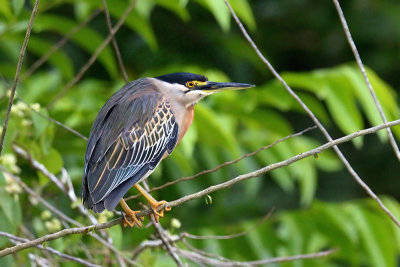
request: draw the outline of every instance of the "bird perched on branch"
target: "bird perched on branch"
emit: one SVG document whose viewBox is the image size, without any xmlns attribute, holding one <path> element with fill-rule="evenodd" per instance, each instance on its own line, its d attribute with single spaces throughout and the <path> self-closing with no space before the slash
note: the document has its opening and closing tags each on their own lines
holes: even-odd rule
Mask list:
<svg viewBox="0 0 400 267">
<path fill-rule="evenodd" d="M 119 202 L 124 212 L 124 225 L 134 226 L 135 222 L 140 228 L 142 218 L 137 218 L 138 211 L 131 210 L 122 197 L 133 186 L 146 198 L 150 205 L 156 220 L 163 216 L 164 210 L 157 211 L 158 207 L 167 201 L 157 201 L 138 184 L 150 175 L 161 161 L 170 154 L 183 137 L 192 123 L 194 115 L 194 105 L 205 96 L 224 90 L 234 90 L 254 87 L 250 84 L 209 82 L 207 78 L 201 75 L 181 72 L 152 78 L 144 78 L 136 80 L 127 84 L 113 95 L 100 110 L 93 124 L 90 134 L 85 156 L 85 163 L 84 176 L 82 184 L 82 196 L 84 205 L 95 212 L 100 213 L 106 209 L 112 211 Z"/>
</svg>

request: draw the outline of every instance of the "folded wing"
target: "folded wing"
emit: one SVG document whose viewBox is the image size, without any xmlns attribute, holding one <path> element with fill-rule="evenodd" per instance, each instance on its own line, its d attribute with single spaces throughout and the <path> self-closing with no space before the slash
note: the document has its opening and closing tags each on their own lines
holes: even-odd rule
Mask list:
<svg viewBox="0 0 400 267">
<path fill-rule="evenodd" d="M 177 143 L 178 128 L 169 102 L 156 92 L 150 92 L 124 101 L 115 105 L 104 115 L 102 127 L 94 125 L 92 131 L 98 131 L 92 135 L 95 140 L 90 140 L 87 150 L 85 171 L 82 188 L 82 195 L 85 206 L 101 213 L 104 209 L 113 210 L 125 193 L 136 183 L 156 167 L 166 153 L 171 153 Z M 119 134 L 107 134 L 107 131 L 114 131 L 120 129 Z M 114 140 L 108 140 L 114 136 Z"/>
</svg>

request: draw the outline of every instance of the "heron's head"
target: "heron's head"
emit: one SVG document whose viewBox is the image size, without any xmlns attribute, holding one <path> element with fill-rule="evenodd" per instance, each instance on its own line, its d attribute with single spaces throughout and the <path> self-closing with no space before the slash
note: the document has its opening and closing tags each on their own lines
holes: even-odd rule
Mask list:
<svg viewBox="0 0 400 267">
<path fill-rule="evenodd" d="M 197 103 L 201 99 L 208 95 L 218 92 L 229 90 L 237 90 L 249 88 L 255 86 L 251 84 L 226 82 L 213 82 L 209 81 L 205 76 L 191 73 L 183 72 L 179 72 L 156 77 L 155 78 L 157 87 L 161 91 L 169 95 L 184 105 L 187 106 Z"/>
</svg>

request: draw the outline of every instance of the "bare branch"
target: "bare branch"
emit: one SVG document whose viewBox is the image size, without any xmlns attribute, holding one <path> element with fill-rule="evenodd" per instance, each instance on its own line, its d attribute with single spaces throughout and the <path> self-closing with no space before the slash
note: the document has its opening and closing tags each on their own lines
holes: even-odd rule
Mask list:
<svg viewBox="0 0 400 267">
<path fill-rule="evenodd" d="M 256 229 L 270 217 L 274 209 L 273 207 L 265 216 L 258 221 L 255 225 L 248 229 L 242 232 L 229 235 L 221 235 L 201 236 L 195 235 L 185 232 L 182 235 L 187 238 L 200 240 L 213 239 L 222 240 L 231 239 L 240 237 L 244 236 L 248 234 Z"/>
<path fill-rule="evenodd" d="M 74 85 L 80 80 L 93 63 L 94 63 L 101 52 L 109 43 L 112 39 L 113 37 L 123 24 L 129 14 L 133 9 L 135 6 L 137 2 L 137 0 L 132 2 L 131 3 L 122 15 L 120 19 L 112 30 L 112 31 L 103 42 L 96 50 L 88 61 L 80 70 L 76 76 L 51 100 L 47 107 L 49 109 L 50 109 L 54 106 L 56 102 L 62 98 L 71 88 Z"/>
<path fill-rule="evenodd" d="M 115 38 L 112 28 L 112 25 L 110 15 L 107 4 L 106 0 L 102 0 L 104 8 L 107 24 L 110 34 L 112 37 L 112 42 L 119 66 L 122 73 L 124 79 L 127 84 L 129 81 L 127 73 L 122 59 L 121 54 L 116 41 Z"/>
<path fill-rule="evenodd" d="M 311 126 L 301 131 L 287 136 L 278 140 L 277 140 L 270 144 L 262 147 L 257 150 L 250 153 L 245 154 L 238 158 L 237 159 L 225 162 L 222 164 L 211 169 L 205 170 L 202 171 L 194 175 L 187 177 L 185 177 L 168 182 L 160 186 L 151 188 L 149 192 L 160 190 L 173 185 L 180 182 L 192 180 L 202 175 L 210 173 L 217 171 L 222 168 L 236 163 L 240 161 L 245 158 L 253 156 L 258 153 L 274 146 L 277 144 L 287 140 L 288 139 L 301 135 L 302 135 L 307 132 L 316 128 L 316 126 Z M 125 202 L 126 201 L 137 198 L 142 195 L 138 194 L 125 198 Z"/>
<path fill-rule="evenodd" d="M 11 110 L 15 95 L 15 93 L 19 80 L 19 78 L 26 50 L 28 44 L 31 31 L 33 24 L 33 22 L 37 12 L 40 0 L 36 0 L 33 9 L 31 13 L 31 16 L 28 24 L 26 33 L 19 56 L 19 60 L 18 60 L 16 72 L 13 84 L 10 90 L 11 92 L 10 96 L 6 113 L 5 121 L 4 122 L 0 140 L 0 155 L 1 155 L 3 147 L 6 132 L 10 115 Z"/>
<path fill-rule="evenodd" d="M 60 238 L 64 236 L 76 234 L 87 234 L 93 231 L 105 229 L 121 223 L 122 218 L 118 218 L 111 221 L 101 224 L 93 225 L 82 227 L 65 229 L 55 233 L 46 235 L 37 239 L 22 243 L 12 247 L 4 249 L 0 251 L 0 257 L 1 257 L 17 252 L 21 250 L 41 244 L 48 241 L 54 240 Z"/>
<path fill-rule="evenodd" d="M 50 122 L 54 123 L 59 126 L 68 131 L 79 137 L 87 142 L 88 140 L 88 138 L 77 131 L 58 121 L 52 118 L 45 115 L 31 107 L 30 105 L 19 97 L 17 97 L 19 101 L 20 101 L 26 104 L 31 111 L 34 112 Z"/>
<path fill-rule="evenodd" d="M 395 121 L 390 122 L 362 130 L 356 132 L 346 136 L 331 141 L 323 145 L 280 162 L 274 163 L 253 172 L 241 175 L 231 179 L 226 182 L 211 186 L 199 192 L 185 196 L 181 198 L 159 206 L 157 209 L 159 211 L 168 207 L 174 207 L 191 200 L 199 198 L 211 193 L 231 186 L 237 183 L 251 178 L 256 177 L 275 169 L 285 166 L 287 166 L 304 158 L 318 154 L 323 151 L 361 136 L 374 133 L 385 128 L 400 125 L 400 119 Z M 106 229 L 121 223 L 124 218 L 121 217 L 106 223 L 93 225 L 84 227 L 65 229 L 55 233 L 47 235 L 37 239 L 9 248 L 0 251 L 0 257 L 40 244 L 44 242 L 56 239 L 73 234 L 87 233 L 96 230 Z M 154 213 L 150 208 L 139 212 L 136 216 L 140 217 L 149 215 Z M 9 172 L 0 165 L 0 169 L 9 174 L 18 182 L 19 178 Z"/>
<path fill-rule="evenodd" d="M 64 185 L 55 175 L 48 171 L 46 167 L 42 164 L 35 160 L 24 150 L 18 146 L 14 144 L 12 146 L 13 151 L 18 155 L 27 160 L 28 160 L 33 168 L 39 171 L 44 175 L 59 188 L 62 192 L 66 192 L 66 189 Z"/>
<path fill-rule="evenodd" d="M 57 177 L 47 169 L 44 165 L 37 161 L 26 151 L 13 143 L 12 147 L 14 152 L 21 157 L 29 161 L 32 167 L 36 170 L 40 172 L 58 187 L 64 194 L 68 196 L 72 203 L 79 203 L 77 207 L 81 214 L 89 218 L 92 223 L 96 225 L 97 221 L 96 218 L 87 211 L 79 201 L 77 197 L 73 188 L 72 183 L 68 174 L 65 170 L 62 170 L 62 173 L 65 180 L 65 184 Z"/>
<path fill-rule="evenodd" d="M 49 49 L 49 51 L 39 59 L 22 75 L 21 80 L 22 81 L 29 77 L 34 72 L 42 65 L 47 61 L 54 52 L 60 48 L 77 32 L 84 27 L 94 18 L 100 13 L 99 9 L 93 12 L 88 18 L 72 29 L 61 39 Z"/>
<path fill-rule="evenodd" d="M 160 224 L 156 222 L 154 216 L 151 216 L 151 219 L 156 230 L 160 238 L 166 249 L 166 250 L 171 257 L 179 267 L 183 267 L 183 264 L 179 258 L 179 257 L 175 252 L 167 237 L 164 230 Z"/>
<path fill-rule="evenodd" d="M 90 262 L 83 259 L 66 254 L 58 251 L 48 246 L 44 247 L 41 245 L 36 245 L 35 247 L 39 248 L 39 249 L 47 251 L 64 259 L 72 261 L 77 262 L 85 266 L 94 267 L 100 267 L 100 265 L 94 264 Z M 31 240 L 24 238 L 19 237 L 8 233 L 0 231 L 0 236 L 6 237 L 6 238 L 10 239 L 10 241 L 15 243 L 24 242 L 28 242 Z"/>
<path fill-rule="evenodd" d="M 21 178 L 13 174 L 4 168 L 4 167 L 0 166 L 0 170 L 1 170 L 6 173 L 12 178 L 13 178 L 15 182 L 19 184 L 27 193 L 36 199 L 41 203 L 49 210 L 62 220 L 72 224 L 82 226 L 82 224 L 71 218 L 58 209 L 53 206 L 44 199 L 32 189 L 23 182 Z"/>
<path fill-rule="evenodd" d="M 318 127 L 325 137 L 331 143 L 333 139 L 332 138 L 324 127 L 313 113 L 298 96 L 289 86 L 283 79 L 279 74 L 273 67 L 269 61 L 264 57 L 251 38 L 247 32 L 227 0 L 224 0 L 240 29 L 247 40 L 253 48 L 259 57 L 272 73 L 285 88 L 288 92 L 300 105 L 310 117 Z M 375 200 L 380 207 L 391 219 L 399 228 L 400 226 L 400 221 L 395 218 L 395 217 L 388 209 L 379 198 L 360 177 L 355 171 L 337 146 L 333 146 L 334 150 L 349 172 L 350 174 L 355 180 L 366 192 L 369 196 Z"/>
<path fill-rule="evenodd" d="M 159 247 L 163 245 L 163 241 L 160 239 L 156 239 L 158 240 L 146 240 L 142 242 L 134 249 L 132 253 L 132 257 L 131 257 L 133 260 L 139 256 L 144 250 L 148 248 Z M 168 236 L 168 240 L 170 243 L 174 243 L 179 241 L 184 237 L 175 235 L 173 236 Z"/>
<path fill-rule="evenodd" d="M 29 194 L 36 199 L 41 203 L 50 211 L 62 220 L 72 224 L 76 226 L 83 227 L 83 225 L 77 221 L 71 218 L 58 209 L 53 206 L 45 200 L 33 190 L 26 185 L 22 180 L 21 178 L 15 175 L 7 170 L 2 166 L 0 166 L 0 170 L 1 170 L 6 173 L 12 178 Z M 90 232 L 90 236 L 91 235 L 102 244 L 106 247 L 108 248 L 117 255 L 119 256 L 123 256 L 125 261 L 129 262 L 130 264 L 134 264 L 136 263 L 130 260 L 130 259 L 126 257 L 110 243 L 107 241 L 103 239 L 98 235 L 95 233 Z"/>
<path fill-rule="evenodd" d="M 219 266 L 223 267 L 228 266 L 256 266 L 274 263 L 278 263 L 292 261 L 309 259 L 313 259 L 327 256 L 337 251 L 337 249 L 333 249 L 309 254 L 303 254 L 294 256 L 282 257 L 256 261 L 239 262 L 237 261 L 222 261 L 204 256 L 200 254 L 193 252 L 176 248 L 177 253 L 182 256 L 192 261 L 213 266 Z"/>
<path fill-rule="evenodd" d="M 346 20 L 338 0 L 332 0 L 335 6 L 339 16 L 347 39 L 356 60 L 358 66 L 363 76 L 365 82 L 369 90 L 383 122 L 386 123 L 387 121 L 386 117 L 383 111 L 382 107 L 370 82 L 368 77 L 364 66 L 356 46 L 354 42 Z M 387 128 L 388 137 L 395 154 L 398 160 L 400 161 L 400 152 L 395 140 L 392 132 L 390 128 Z"/>
<path fill-rule="evenodd" d="M 77 206 L 79 212 L 90 220 L 92 224 L 97 224 L 98 222 L 96 218 L 84 208 L 83 204 L 79 201 L 76 195 L 73 187 L 72 182 L 68 174 L 64 168 L 62 171 L 64 183 L 60 180 L 43 165 L 31 157 L 29 153 L 21 148 L 13 144 L 12 146 L 15 153 L 20 156 L 29 161 L 32 167 L 36 170 L 40 172 L 51 181 L 66 195 L 67 195 L 72 203 L 78 203 Z M 106 239 L 108 243 L 112 244 L 112 241 L 106 232 L 101 232 L 102 236 Z M 60 218 L 68 218 L 73 220 L 58 210 L 53 210 L 59 216 L 62 214 L 66 216 Z M 68 221 L 77 226 L 81 226 L 83 225 L 75 221 Z M 51 206 L 50 204 L 47 204 L 46 207 Z"/>
<path fill-rule="evenodd" d="M 383 129 L 387 127 L 391 127 L 400 124 L 400 119 L 388 123 L 358 131 L 352 134 L 331 141 L 314 149 L 299 154 L 286 160 L 271 164 L 267 166 L 252 172 L 240 175 L 225 182 L 215 185 L 209 187 L 203 190 L 196 193 L 185 196 L 177 200 L 169 202 L 159 207 L 160 211 L 164 206 L 171 207 L 177 206 L 185 202 L 202 197 L 213 192 L 229 187 L 237 183 L 260 175 L 281 167 L 287 166 L 304 158 L 318 154 L 325 150 L 333 147 L 342 143 L 347 142 L 357 137 L 366 135 L 374 133 L 379 130 Z M 148 215 L 141 212 L 136 215 L 141 216 Z M 394 216 L 393 218 L 397 223 L 398 221 Z M 152 210 L 148 210 L 148 214 L 150 214 Z"/>
</svg>

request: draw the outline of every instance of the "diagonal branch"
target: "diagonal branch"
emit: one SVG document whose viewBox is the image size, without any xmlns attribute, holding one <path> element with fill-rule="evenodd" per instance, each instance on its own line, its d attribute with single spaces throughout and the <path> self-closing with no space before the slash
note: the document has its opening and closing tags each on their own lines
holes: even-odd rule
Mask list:
<svg viewBox="0 0 400 267">
<path fill-rule="evenodd" d="M 34 112 L 43 118 L 61 127 L 67 131 L 68 131 L 84 140 L 87 142 L 88 140 L 88 138 L 82 134 L 66 125 L 48 116 L 47 116 L 31 107 L 30 105 L 19 97 L 17 95 L 17 99 L 22 102 L 26 104 L 31 111 Z"/>
<path fill-rule="evenodd" d="M 61 39 L 48 50 L 45 55 L 44 55 L 39 59 L 22 75 L 21 80 L 22 81 L 29 77 L 34 72 L 49 59 L 52 54 L 61 47 L 77 32 L 84 27 L 101 12 L 100 11 L 99 9 L 93 12 L 88 18 L 72 29 Z"/>
<path fill-rule="evenodd" d="M 149 192 L 160 190 L 178 183 L 180 182 L 192 180 L 202 175 L 215 172 L 222 168 L 236 163 L 240 161 L 245 158 L 253 156 L 258 153 L 262 151 L 266 150 L 288 139 L 298 136 L 302 135 L 307 132 L 316 128 L 316 126 L 311 126 L 301 131 L 287 136 L 283 138 L 279 139 L 268 145 L 264 146 L 260 148 L 255 151 L 245 154 L 238 158 L 237 159 L 225 162 L 213 168 L 206 170 L 204 170 L 196 174 L 191 176 L 185 177 L 168 182 L 160 186 L 151 188 Z M 125 198 L 125 202 L 126 201 L 137 198 L 141 196 L 142 195 L 138 194 Z"/>
<path fill-rule="evenodd" d="M 6 113 L 5 121 L 4 122 L 0 140 L 0 156 L 2 151 L 6 132 L 10 115 L 11 110 L 15 95 L 16 88 L 18 84 L 21 70 L 26 50 L 28 44 L 31 31 L 33 24 L 33 22 L 37 12 L 40 0 L 36 0 L 33 8 L 29 22 L 27 28 L 26 34 L 22 46 L 20 53 L 15 76 L 13 84 L 10 90 L 11 92 L 9 100 L 8 107 Z"/>
<path fill-rule="evenodd" d="M 53 240 L 58 239 L 64 236 L 76 234 L 87 234 L 93 231 L 98 230 L 106 229 L 118 224 L 122 222 L 122 218 L 118 218 L 111 221 L 101 224 L 92 225 L 83 227 L 65 229 L 52 234 L 49 234 L 39 238 L 26 242 L 19 244 L 9 248 L 4 249 L 0 251 L 0 257 L 2 257 L 19 251 L 27 248 L 42 244 L 42 243 Z"/>
<path fill-rule="evenodd" d="M 176 251 L 179 255 L 197 263 L 206 264 L 212 266 L 224 267 L 241 266 L 256 266 L 269 264 L 300 260 L 313 259 L 328 256 L 338 250 L 336 249 L 327 250 L 315 253 L 305 254 L 298 255 L 294 256 L 281 257 L 269 259 L 254 261 L 241 262 L 237 261 L 221 261 L 217 259 L 207 257 L 200 254 L 194 252 L 176 248 Z"/>
<path fill-rule="evenodd" d="M 111 20 L 109 11 L 106 0 L 102 0 L 104 8 L 107 24 L 110 34 L 112 37 L 112 44 L 114 48 L 118 63 L 124 79 L 127 84 L 129 81 L 128 77 L 121 55 L 119 48 L 115 39 L 114 33 L 113 32 Z"/>
<path fill-rule="evenodd" d="M 45 247 L 41 245 L 34 246 L 42 250 L 45 250 L 64 259 L 76 262 L 81 264 L 85 266 L 94 267 L 100 267 L 100 265 L 94 264 L 86 260 L 76 257 L 60 252 L 52 248 L 47 246 Z M 28 242 L 31 240 L 24 238 L 20 237 L 4 232 L 0 232 L 0 236 L 6 237 L 7 238 L 12 242 Z"/>
<path fill-rule="evenodd" d="M 0 170 L 6 173 L 26 191 L 30 195 L 36 199 L 41 203 L 49 210 L 62 220 L 72 224 L 79 227 L 83 227 L 83 225 L 75 220 L 71 218 L 55 207 L 50 204 L 32 189 L 25 184 L 20 177 L 17 176 L 10 172 L 0 165 Z M 131 264 L 135 264 L 135 262 L 126 257 L 110 243 L 105 240 L 95 233 L 90 233 L 93 237 L 106 247 L 108 248 L 113 252 L 119 257 L 124 257 L 124 260 Z"/>
<path fill-rule="evenodd" d="M 381 117 L 383 122 L 386 123 L 387 121 L 381 105 L 371 84 L 368 77 L 362 61 L 356 46 L 354 42 L 346 20 L 338 0 L 332 0 L 335 6 L 341 21 L 346 37 L 353 53 L 356 60 L 357 64 L 361 71 L 365 82 L 370 92 L 376 106 Z M 388 137 L 395 154 L 400 162 L 400 152 L 395 140 L 392 132 L 390 128 L 387 128 Z"/>
<path fill-rule="evenodd" d="M 136 4 L 137 0 L 131 3 L 122 15 L 120 19 L 112 30 L 112 31 L 103 42 L 96 50 L 88 61 L 80 70 L 76 76 L 51 100 L 47 106 L 48 109 L 51 109 L 55 104 L 58 101 L 80 80 L 93 63 L 94 63 L 101 52 L 109 43 L 113 38 L 116 33 L 122 26 L 130 12 L 132 11 Z"/>
<path fill-rule="evenodd" d="M 235 184 L 251 178 L 257 177 L 272 170 L 287 166 L 307 157 L 319 154 L 323 151 L 343 143 L 348 142 L 355 138 L 369 134 L 372 134 L 385 128 L 400 125 L 400 119 L 395 121 L 390 122 L 355 132 L 351 134 L 331 141 L 314 149 L 299 154 L 283 161 L 271 164 L 255 171 L 235 177 L 223 183 L 211 186 L 205 189 L 159 206 L 156 210 L 160 211 L 166 207 L 175 207 L 192 200 L 200 198 L 206 195 L 219 190 L 230 187 Z M 85 234 L 97 230 L 106 229 L 121 223 L 124 217 L 120 217 L 106 223 L 74 228 L 66 229 L 60 231 L 52 234 L 46 235 L 37 239 L 14 246 L 0 251 L 0 257 L 31 247 L 35 246 L 44 242 L 60 238 L 64 236 L 75 234 Z M 149 215 L 154 213 L 152 209 L 148 209 L 140 211 L 136 216 L 140 217 Z M 6 172 L 15 179 L 15 176 L 0 166 L 1 170 Z"/>
<path fill-rule="evenodd" d="M 253 48 L 259 57 L 268 68 L 271 72 L 276 78 L 284 87 L 288 92 L 300 105 L 310 117 L 318 127 L 330 144 L 333 139 L 325 128 L 318 119 L 313 113 L 283 79 L 279 74 L 273 67 L 269 61 L 265 58 L 249 35 L 242 24 L 227 0 L 224 0 L 240 29 L 247 40 Z M 369 196 L 375 200 L 380 207 L 391 219 L 399 228 L 400 226 L 400 221 L 394 217 L 394 216 L 378 197 L 360 177 L 355 171 L 337 146 L 333 146 L 334 150 L 351 175 L 354 179 L 366 192 Z"/>
<path fill-rule="evenodd" d="M 242 232 L 237 233 L 228 235 L 211 235 L 207 236 L 203 235 L 201 236 L 195 235 L 185 232 L 182 234 L 183 236 L 191 239 L 204 240 L 210 239 L 223 240 L 236 238 L 244 236 L 248 234 L 256 229 L 263 223 L 268 219 L 269 219 L 274 209 L 273 207 L 269 212 L 254 225 L 250 228 Z"/>
<path fill-rule="evenodd" d="M 228 188 L 233 185 L 239 182 L 252 178 L 257 177 L 270 171 L 286 166 L 290 165 L 302 159 L 318 154 L 327 149 L 334 147 L 338 145 L 349 141 L 357 137 L 366 135 L 374 133 L 387 127 L 391 127 L 400 124 L 400 119 L 388 123 L 358 131 L 349 135 L 331 141 L 314 149 L 299 154 L 283 161 L 271 164 L 255 171 L 238 176 L 227 181 L 216 185 L 211 186 L 203 190 L 196 193 L 185 196 L 177 200 L 169 202 L 159 207 L 159 211 L 165 207 L 163 206 L 172 207 L 177 206 L 185 202 L 203 197 L 204 196 L 213 192 L 218 191 L 224 188 Z M 147 211 L 146 209 L 146 213 L 143 211 L 136 216 L 142 216 L 150 214 L 151 210 Z M 391 214 L 396 222 L 398 222 L 396 218 Z"/>
<path fill-rule="evenodd" d="M 166 249 L 166 250 L 171 257 L 179 267 L 183 267 L 184 266 L 183 264 L 174 250 L 173 247 L 168 239 L 162 226 L 158 223 L 156 221 L 154 217 L 155 216 L 151 216 L 151 219 L 156 230 L 160 238 Z"/>
</svg>

